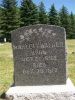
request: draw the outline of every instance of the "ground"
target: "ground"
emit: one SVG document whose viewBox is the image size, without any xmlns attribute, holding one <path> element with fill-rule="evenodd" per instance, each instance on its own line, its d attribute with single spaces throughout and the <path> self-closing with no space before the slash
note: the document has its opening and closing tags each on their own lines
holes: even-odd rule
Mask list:
<svg viewBox="0 0 75 100">
<path fill-rule="evenodd" d="M 14 73 L 13 64 L 14 66 L 13 62 L 12 49 L 11 43 L 5 43 L 1 45 L 0 43 L 0 95 L 4 92 L 6 92 L 10 86 L 11 84 L 12 86 L 13 80 L 13 71 Z M 68 74 L 67 73 L 67 77 L 68 75 L 74 84 L 75 86 L 75 40 L 67 40 L 66 42 L 68 55 L 67 58 L 68 62 L 67 60 L 67 72 Z"/>
</svg>

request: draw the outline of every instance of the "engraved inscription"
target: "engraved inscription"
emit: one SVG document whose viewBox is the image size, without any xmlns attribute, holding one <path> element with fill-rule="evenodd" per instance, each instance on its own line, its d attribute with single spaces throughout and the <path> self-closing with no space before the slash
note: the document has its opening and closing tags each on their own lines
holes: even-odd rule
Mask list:
<svg viewBox="0 0 75 100">
<path fill-rule="evenodd" d="M 19 39 L 20 43 L 24 42 L 24 40 L 30 41 L 28 40 L 30 40 L 30 36 L 34 33 L 36 33 L 37 36 L 40 36 L 40 32 L 41 34 L 42 32 L 41 37 L 46 37 L 47 38 L 56 36 L 56 33 L 52 32 L 54 31 L 49 29 L 44 29 L 41 27 L 36 30 L 36 28 L 27 30 L 25 30 L 24 35 L 20 35 L 19 37 L 20 41 Z"/>
<path fill-rule="evenodd" d="M 35 44 L 30 44 L 26 45 L 28 44 L 21 45 L 15 46 L 17 45 L 13 45 L 13 48 L 14 50 L 19 49 L 28 49 L 35 48 L 40 49 L 49 48 L 53 48 L 64 47 L 64 43 L 62 42 L 57 42 L 52 44 L 48 43 L 41 43 L 39 42 Z"/>
<path fill-rule="evenodd" d="M 33 68 L 41 68 L 44 67 L 42 68 L 46 67 L 46 64 L 44 63 L 39 63 L 41 62 L 37 63 L 33 63 Z"/>
<path fill-rule="evenodd" d="M 57 71 L 58 73 L 57 68 L 53 68 L 51 69 L 33 69 L 25 70 L 24 68 L 23 73 L 24 74 L 44 74 L 42 73 L 48 74 L 57 73 Z"/>
<path fill-rule="evenodd" d="M 42 61 L 40 60 L 45 61 L 52 61 L 50 60 L 56 61 L 57 59 L 57 57 L 55 56 L 44 56 L 41 60 L 41 57 L 39 56 L 33 56 L 35 57 L 30 57 L 20 58 L 22 57 L 19 58 L 15 57 L 16 61 L 17 61 L 30 62 L 31 61 L 32 62 L 36 61 L 34 62 Z"/>
</svg>

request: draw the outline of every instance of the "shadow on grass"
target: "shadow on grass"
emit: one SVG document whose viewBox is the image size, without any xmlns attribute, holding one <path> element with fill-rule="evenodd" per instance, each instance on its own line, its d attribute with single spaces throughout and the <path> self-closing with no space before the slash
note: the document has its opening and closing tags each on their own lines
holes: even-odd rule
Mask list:
<svg viewBox="0 0 75 100">
<path fill-rule="evenodd" d="M 5 100 L 6 97 L 5 92 L 1 94 L 0 99 L 4 99 Z"/>
<path fill-rule="evenodd" d="M 0 95 L 0 100 L 6 100 L 6 93 L 5 92 Z M 15 83 L 14 83 L 9 87 L 14 87 L 15 85 Z"/>
</svg>

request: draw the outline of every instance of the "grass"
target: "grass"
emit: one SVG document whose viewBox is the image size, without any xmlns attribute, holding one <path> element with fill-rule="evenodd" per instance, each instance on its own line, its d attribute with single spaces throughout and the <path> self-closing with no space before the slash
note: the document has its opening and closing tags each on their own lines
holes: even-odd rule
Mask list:
<svg viewBox="0 0 75 100">
<path fill-rule="evenodd" d="M 4 44 L 0 46 L 0 94 L 6 91 L 12 83 L 13 81 L 13 62 L 12 53 L 11 44 L 9 43 L 4 43 Z"/>
<path fill-rule="evenodd" d="M 68 70 L 68 75 L 74 84 L 75 86 L 75 40 L 67 40 L 67 45 L 68 51 L 67 49 L 68 55 L 68 61 L 67 64 L 68 62 L 67 66 Z"/>
<path fill-rule="evenodd" d="M 12 51 L 11 44 L 9 43 L 5 43 L 2 45 L 0 45 L 0 96 L 4 91 L 5 93 L 13 82 L 13 70 L 14 72 L 13 66 L 13 62 Z M 75 40 L 67 40 L 66 42 L 68 50 L 68 62 L 67 66 L 68 70 L 68 75 L 74 84 L 75 86 Z"/>
</svg>

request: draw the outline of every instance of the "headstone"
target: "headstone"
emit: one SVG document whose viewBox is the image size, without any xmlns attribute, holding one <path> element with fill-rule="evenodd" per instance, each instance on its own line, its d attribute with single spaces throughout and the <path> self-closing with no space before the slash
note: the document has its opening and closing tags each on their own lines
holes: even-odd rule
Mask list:
<svg viewBox="0 0 75 100">
<path fill-rule="evenodd" d="M 64 28 L 56 26 L 48 25 L 32 25 L 34 26 L 29 26 L 20 28 L 16 30 L 11 33 L 12 43 L 13 50 L 14 62 L 14 73 L 15 85 L 18 86 L 25 86 L 43 85 L 47 85 L 66 84 L 66 64 L 65 41 L 65 32 Z"/>
</svg>

